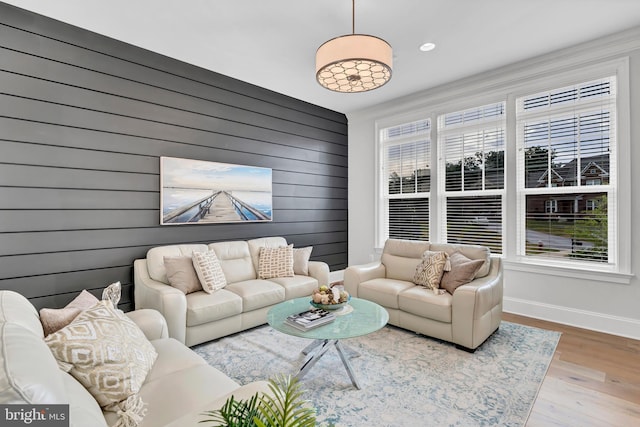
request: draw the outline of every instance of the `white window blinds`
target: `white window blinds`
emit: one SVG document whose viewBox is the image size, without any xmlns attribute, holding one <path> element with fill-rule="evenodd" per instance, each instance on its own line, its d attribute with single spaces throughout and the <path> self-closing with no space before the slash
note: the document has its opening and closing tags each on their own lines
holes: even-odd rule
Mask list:
<svg viewBox="0 0 640 427">
<path fill-rule="evenodd" d="M 429 240 L 429 197 L 431 181 L 431 143 L 430 138 L 431 124 L 429 119 L 425 119 L 387 128 L 381 130 L 382 154 L 383 158 L 382 167 L 384 208 L 383 217 L 385 231 L 382 239 L 391 238 L 422 240 Z"/>
<path fill-rule="evenodd" d="M 526 256 L 553 258 L 567 262 L 584 261 L 601 263 L 614 262 L 616 226 L 615 221 L 616 178 L 615 157 L 615 76 L 521 97 L 516 100 L 517 115 L 518 167 L 519 254 Z"/>
<path fill-rule="evenodd" d="M 439 174 L 438 183 L 442 202 L 440 206 L 441 234 L 446 242 L 478 244 L 488 246 L 495 253 L 502 253 L 503 205 L 505 182 L 505 103 L 502 102 L 441 115 L 438 119 L 438 140 L 440 157 L 439 170 L 445 172 Z"/>
</svg>

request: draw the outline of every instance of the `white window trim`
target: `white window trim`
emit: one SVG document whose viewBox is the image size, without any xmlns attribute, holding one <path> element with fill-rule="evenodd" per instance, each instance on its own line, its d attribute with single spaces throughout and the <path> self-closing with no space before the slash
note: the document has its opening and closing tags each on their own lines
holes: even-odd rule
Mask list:
<svg viewBox="0 0 640 427">
<path fill-rule="evenodd" d="M 536 69 L 535 73 L 525 73 L 502 84 L 496 82 L 488 87 L 486 82 L 479 86 L 459 86 L 443 95 L 434 97 L 435 103 L 426 103 L 422 100 L 411 103 L 403 103 L 404 113 L 376 120 L 376 165 L 380 166 L 380 129 L 424 118 L 431 117 L 432 165 L 432 177 L 437 177 L 439 158 L 437 139 L 437 116 L 450 111 L 457 111 L 506 99 L 507 123 L 506 128 L 505 173 L 508 179 L 504 201 L 505 220 L 503 224 L 504 243 L 502 256 L 505 270 L 522 271 L 571 278 L 581 277 L 617 284 L 631 284 L 631 233 L 624 231 L 631 229 L 631 174 L 630 75 L 628 55 L 590 65 L 582 63 L 569 64 L 550 60 Z M 618 186 L 618 210 L 617 214 L 618 234 L 618 261 L 616 266 L 570 265 L 552 265 L 547 259 L 542 262 L 516 256 L 517 243 L 516 210 L 517 190 L 508 180 L 514 180 L 517 154 L 515 144 L 516 139 L 515 98 L 528 94 L 609 76 L 613 74 L 617 76 L 617 138 L 618 160 L 617 170 Z M 430 205 L 432 226 L 430 228 L 431 242 L 441 241 L 440 225 L 435 222 L 441 216 L 437 180 L 432 178 L 431 200 L 439 202 Z M 374 210 L 376 247 L 378 254 L 384 243 L 380 234 L 380 208 L 382 201 L 380 197 L 380 168 L 376 167 L 375 197 L 376 203 Z M 405 108 L 415 108 L 408 114 Z"/>
<path fill-rule="evenodd" d="M 388 195 L 387 179 L 385 173 L 383 173 L 385 157 L 385 147 L 392 145 L 405 143 L 416 139 L 418 136 L 411 136 L 404 138 L 398 138 L 386 143 L 382 139 L 381 134 L 384 129 L 404 124 L 426 119 L 431 119 L 430 128 L 431 132 L 428 136 L 431 142 L 431 159 L 430 159 L 433 177 L 435 164 L 434 157 L 434 145 L 433 141 L 434 133 L 434 121 L 430 114 L 424 114 L 417 112 L 412 114 L 399 116 L 393 119 L 376 121 L 375 128 L 375 162 L 376 166 L 375 173 L 375 195 L 376 205 L 374 209 L 375 230 L 374 233 L 374 243 L 376 252 L 380 254 L 387 237 L 388 213 L 388 208 L 386 202 Z M 412 194 L 406 197 L 424 197 L 429 198 L 431 206 L 431 193 L 426 193 Z M 397 198 L 402 198 L 400 194 Z M 429 217 L 432 218 L 432 212 Z"/>
</svg>

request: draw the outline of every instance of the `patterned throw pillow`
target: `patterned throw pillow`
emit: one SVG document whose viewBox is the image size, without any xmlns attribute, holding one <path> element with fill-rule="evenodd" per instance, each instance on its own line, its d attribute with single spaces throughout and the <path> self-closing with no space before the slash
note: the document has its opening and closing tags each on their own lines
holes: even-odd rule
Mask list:
<svg viewBox="0 0 640 427">
<path fill-rule="evenodd" d="M 309 274 L 308 269 L 308 265 L 310 257 L 313 247 L 306 247 L 302 248 L 293 248 L 293 264 L 294 274 L 307 276 Z"/>
<path fill-rule="evenodd" d="M 276 248 L 261 247 L 259 254 L 259 262 L 258 275 L 260 279 L 266 279 L 282 277 L 294 277 L 293 260 L 293 244 L 290 245 Z"/>
<path fill-rule="evenodd" d="M 414 282 L 418 285 L 424 286 L 432 290 L 435 294 L 439 294 L 440 283 L 448 263 L 448 255 L 443 251 L 425 251 L 422 255 L 422 261 L 416 268 L 414 278 Z"/>
<path fill-rule="evenodd" d="M 82 312 L 69 325 L 45 338 L 46 342 L 62 370 L 67 371 L 89 391 L 104 410 L 118 413 L 120 417 L 115 426 L 138 425 L 144 416 L 143 402 L 137 394 L 157 357 L 157 353 L 138 326 L 119 310 L 114 309 L 110 301 L 101 301 Z"/>
<path fill-rule="evenodd" d="M 202 286 L 198 278 L 193 262 L 192 257 L 184 256 L 170 257 L 164 256 L 164 264 L 166 271 L 166 275 L 171 286 L 180 290 L 185 294 L 203 290 Z"/>
<path fill-rule="evenodd" d="M 223 271 L 215 252 L 211 251 L 205 252 L 192 252 L 192 262 L 203 290 L 208 293 L 211 294 L 217 290 L 221 289 L 227 285 L 226 279 Z"/>
<path fill-rule="evenodd" d="M 59 309 L 43 308 L 39 311 L 40 316 L 40 320 L 42 324 L 45 336 L 46 336 L 59 330 L 71 323 L 82 311 L 91 307 L 99 301 L 96 297 L 84 289 L 78 296 L 63 308 Z"/>
<path fill-rule="evenodd" d="M 102 300 L 110 300 L 112 303 L 114 308 L 116 308 L 121 298 L 121 281 L 116 282 L 111 284 L 104 289 L 102 295 Z"/>
<path fill-rule="evenodd" d="M 477 259 L 473 260 L 468 258 L 460 252 L 456 251 L 450 255 L 451 269 L 450 271 L 444 273 L 441 281 L 441 287 L 447 290 L 451 295 L 460 286 L 472 281 L 477 271 L 484 265 L 484 259 Z"/>
</svg>

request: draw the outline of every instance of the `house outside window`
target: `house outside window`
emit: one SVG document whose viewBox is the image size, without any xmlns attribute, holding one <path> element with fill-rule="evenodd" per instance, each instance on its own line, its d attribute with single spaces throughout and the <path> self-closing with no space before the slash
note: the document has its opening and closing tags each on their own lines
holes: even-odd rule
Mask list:
<svg viewBox="0 0 640 427">
<path fill-rule="evenodd" d="M 557 206 L 557 200 L 552 199 L 550 200 L 546 200 L 545 203 L 545 213 L 556 213 L 558 209 Z"/>
<path fill-rule="evenodd" d="M 521 223 L 519 254 L 528 257 L 556 258 L 568 262 L 574 261 L 604 263 L 612 262 L 609 249 L 615 242 L 615 221 L 609 220 L 615 212 L 615 204 L 607 202 L 615 200 L 616 193 L 614 160 L 616 151 L 615 130 L 615 76 L 520 97 L 516 99 L 518 151 L 518 209 Z"/>
<path fill-rule="evenodd" d="M 381 129 L 380 133 L 382 165 L 381 172 L 381 181 L 383 203 L 381 215 L 384 228 L 380 239 L 382 242 L 388 238 L 423 240 L 429 240 L 429 210 L 431 179 L 431 143 L 430 139 L 431 125 L 430 119 L 424 119 Z"/>
</svg>

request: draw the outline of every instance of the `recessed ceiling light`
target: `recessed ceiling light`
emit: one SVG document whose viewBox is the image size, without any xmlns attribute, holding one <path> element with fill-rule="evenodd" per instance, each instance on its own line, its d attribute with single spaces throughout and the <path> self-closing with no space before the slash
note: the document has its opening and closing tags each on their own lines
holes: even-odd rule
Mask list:
<svg viewBox="0 0 640 427">
<path fill-rule="evenodd" d="M 435 49 L 436 45 L 434 43 L 428 42 L 423 44 L 422 44 L 419 49 L 424 52 L 430 51 L 434 49 Z"/>
</svg>

